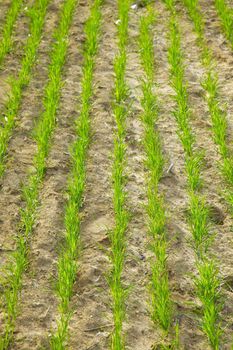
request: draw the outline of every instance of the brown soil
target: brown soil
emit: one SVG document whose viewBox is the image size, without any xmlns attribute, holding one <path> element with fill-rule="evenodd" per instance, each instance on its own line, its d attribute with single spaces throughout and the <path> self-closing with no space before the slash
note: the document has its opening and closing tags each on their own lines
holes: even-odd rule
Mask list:
<svg viewBox="0 0 233 350">
<path fill-rule="evenodd" d="M 106 0 L 103 7 L 103 17 L 102 34 L 94 78 L 94 90 L 92 114 L 92 138 L 87 161 L 87 178 L 81 226 L 81 252 L 79 258 L 79 269 L 71 302 L 74 312 L 70 321 L 69 350 L 105 350 L 109 348 L 113 324 L 111 306 L 111 298 L 106 278 L 111 266 L 108 254 L 110 247 L 108 232 L 114 225 L 111 178 L 113 143 L 115 125 L 112 110 L 112 91 L 114 83 L 113 64 L 117 48 L 116 26 L 117 16 L 116 1 Z M 68 56 L 64 69 L 64 84 L 60 106 L 57 116 L 57 123 L 48 160 L 48 168 L 40 193 L 40 204 L 29 256 L 30 264 L 23 280 L 23 287 L 12 350 L 49 349 L 49 332 L 56 326 L 58 301 L 55 292 L 56 270 L 60 246 L 63 242 L 65 194 L 67 176 L 70 168 L 69 148 L 74 138 L 74 122 L 78 115 L 82 63 L 83 25 L 89 14 L 88 1 L 81 0 L 75 12 L 70 34 L 70 42 Z M 190 242 L 191 234 L 187 224 L 188 197 L 184 164 L 184 154 L 176 132 L 178 127 L 172 114 L 174 102 L 171 96 L 173 92 L 169 84 L 169 68 L 167 60 L 168 42 L 167 38 L 169 14 L 161 2 L 156 2 L 157 20 L 153 30 L 156 64 L 157 91 L 160 115 L 157 127 L 160 132 L 166 163 L 163 177 L 160 186 L 160 191 L 164 194 L 168 218 L 168 261 L 170 285 L 174 304 L 174 324 L 179 321 L 181 349 L 194 350 L 211 349 L 200 328 L 200 303 L 196 297 L 191 274 L 196 274 L 194 253 Z M 126 235 L 127 247 L 124 273 L 122 279 L 125 286 L 130 287 L 126 305 L 126 319 L 124 323 L 126 350 L 142 350 L 159 349 L 164 342 L 162 331 L 151 320 L 148 288 L 151 274 L 151 260 L 145 208 L 146 200 L 146 171 L 144 166 L 143 127 L 140 118 L 142 110 L 140 103 L 140 79 L 143 75 L 137 44 L 139 18 L 144 9 L 130 10 L 128 55 L 126 78 L 130 89 L 131 108 L 127 123 L 127 203 L 131 219 Z M 233 319 L 233 266 L 232 219 L 222 195 L 225 186 L 218 168 L 219 155 L 212 139 L 211 123 L 200 82 L 204 72 L 200 62 L 200 55 L 192 25 L 185 11 L 178 5 L 179 17 L 191 108 L 193 115 L 191 122 L 196 138 L 197 148 L 205 150 L 205 165 L 203 171 L 203 193 L 212 208 L 212 230 L 216 234 L 212 251 L 218 260 L 223 280 L 224 305 L 221 317 L 224 330 L 221 349 L 230 350 L 232 341 Z M 6 173 L 1 181 L 0 212 L 0 262 L 3 266 L 15 246 L 14 238 L 16 233 L 21 204 L 20 187 L 30 170 L 36 149 L 31 134 L 35 123 L 43 109 L 42 103 L 43 89 L 47 80 L 49 54 L 52 42 L 51 34 L 58 21 L 58 10 L 63 0 L 57 0 L 49 6 L 43 39 L 40 45 L 38 59 L 29 87 L 25 91 L 22 105 L 15 130 L 9 146 L 9 154 Z M 228 103 L 229 143 L 232 143 L 233 88 L 232 77 L 233 54 L 224 37 L 212 1 L 199 0 L 207 21 L 206 36 L 215 56 L 220 80 L 221 100 Z M 21 50 L 28 33 L 28 21 L 23 12 L 16 24 L 15 50 L 7 56 L 5 65 L 0 73 L 0 106 L 2 109 L 7 89 L 6 77 L 17 72 L 21 56 Z M 0 20 L 7 7 L 0 4 Z M 173 169 L 166 173 L 171 164 Z"/>
</svg>

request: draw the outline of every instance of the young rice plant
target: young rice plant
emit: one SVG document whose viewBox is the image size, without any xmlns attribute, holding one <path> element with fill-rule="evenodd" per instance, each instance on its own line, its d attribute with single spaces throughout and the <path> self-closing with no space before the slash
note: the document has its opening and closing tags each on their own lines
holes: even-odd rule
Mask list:
<svg viewBox="0 0 233 350">
<path fill-rule="evenodd" d="M 226 37 L 230 43 L 230 44 L 233 50 L 233 10 L 226 2 L 226 0 L 215 0 L 215 7 L 220 18 L 223 29 Z"/>
<path fill-rule="evenodd" d="M 155 129 L 155 124 L 158 118 L 157 98 L 153 92 L 155 71 L 154 62 L 154 56 L 153 37 L 151 34 L 151 27 L 155 19 L 151 8 L 146 15 L 142 17 L 140 23 L 139 46 L 141 61 L 145 77 L 141 84 L 142 94 L 141 104 L 143 108 L 142 120 L 144 127 L 144 146 L 146 157 L 146 166 L 148 170 L 147 193 L 147 210 L 149 222 L 148 227 L 152 242 L 151 247 L 155 257 L 152 266 L 152 281 L 151 285 L 152 297 L 152 318 L 167 332 L 171 324 L 172 306 L 169 286 L 167 264 L 166 224 L 166 214 L 162 196 L 159 193 L 158 185 L 162 175 L 164 162 L 159 134 Z"/>
<path fill-rule="evenodd" d="M 125 234 L 128 224 L 128 214 L 125 205 L 126 200 L 125 181 L 125 171 L 126 145 L 125 141 L 126 127 L 126 120 L 128 109 L 127 104 L 128 88 L 125 79 L 126 62 L 127 60 L 126 47 L 128 35 L 128 24 L 130 0 L 118 0 L 118 14 L 119 18 L 118 31 L 118 44 L 119 52 L 115 58 L 114 66 L 115 78 L 114 97 L 113 110 L 116 126 L 116 132 L 114 142 L 113 169 L 112 168 L 113 190 L 113 200 L 115 219 L 115 226 L 110 234 L 111 246 L 112 271 L 109 277 L 109 283 L 112 295 L 114 327 L 111 342 L 111 350 L 120 350 L 124 349 L 124 341 L 122 331 L 122 327 L 125 314 L 125 302 L 126 292 L 122 284 L 121 277 L 124 265 L 124 259 L 126 246 L 125 239 Z"/>
<path fill-rule="evenodd" d="M 219 345 L 221 332 L 221 327 L 219 321 L 219 313 L 221 308 L 220 297 L 220 285 L 219 272 L 215 262 L 208 257 L 208 249 L 211 241 L 210 230 L 208 223 L 208 210 L 205 200 L 201 195 L 199 190 L 201 183 L 201 162 L 202 158 L 201 154 L 195 151 L 195 138 L 192 132 L 189 121 L 191 112 L 189 107 L 187 87 L 185 83 L 183 58 L 181 49 L 180 36 L 174 5 L 173 6 L 171 0 L 168 5 L 172 7 L 170 25 L 170 46 L 168 52 L 168 58 L 170 66 L 171 83 L 175 93 L 176 108 L 174 113 L 178 126 L 178 135 L 182 143 L 185 155 L 185 164 L 188 180 L 188 186 L 190 202 L 189 215 L 189 221 L 194 243 L 194 250 L 196 254 L 198 275 L 195 279 L 196 291 L 199 298 L 202 304 L 203 313 L 202 320 L 202 330 L 206 335 L 213 349 L 219 349 Z"/>
<path fill-rule="evenodd" d="M 205 97 L 207 102 L 212 124 L 212 132 L 214 141 L 218 147 L 219 154 L 221 158 L 220 170 L 227 183 L 226 194 L 226 199 L 232 210 L 233 210 L 233 158 L 227 143 L 227 116 L 224 107 L 221 103 L 219 95 L 219 79 L 216 71 L 212 52 L 207 44 L 204 32 L 204 28 L 205 24 L 201 12 L 200 12 L 198 0 L 183 0 L 184 3 L 194 24 L 194 28 L 198 39 L 197 41 L 202 53 L 202 63 L 205 70 L 205 75 L 202 81 L 202 85 L 206 93 Z"/>
<path fill-rule="evenodd" d="M 72 311 L 70 308 L 70 299 L 72 295 L 73 286 L 76 278 L 78 266 L 77 263 L 77 257 L 80 246 L 80 211 L 82 204 L 86 173 L 85 165 L 87 152 L 90 141 L 90 125 L 91 99 L 93 92 L 93 74 L 95 66 L 95 57 L 97 52 L 100 33 L 101 15 L 101 8 L 102 0 L 94 0 L 91 10 L 90 16 L 85 26 L 86 39 L 84 50 L 84 61 L 82 71 L 81 110 L 76 122 L 76 139 L 72 147 L 71 154 L 72 167 L 68 183 L 68 191 L 67 189 L 68 199 L 65 211 L 65 243 L 62 248 L 58 263 L 58 273 L 57 290 L 59 298 L 59 319 L 57 322 L 57 330 L 52 336 L 50 343 L 51 349 L 58 350 L 64 349 L 68 334 L 68 327 L 69 321 Z"/>
<path fill-rule="evenodd" d="M 51 60 L 49 68 L 49 79 L 44 94 L 44 111 L 41 116 L 35 132 L 35 138 L 37 145 L 37 152 L 34 159 L 34 172 L 30 174 L 27 182 L 23 188 L 23 193 L 24 207 L 20 213 L 20 230 L 16 238 L 16 244 L 17 248 L 7 269 L 6 284 L 4 293 L 5 301 L 5 327 L 4 334 L 0 339 L 0 349 L 7 349 L 12 339 L 15 325 L 15 320 L 17 316 L 17 308 L 19 299 L 19 295 L 22 287 L 22 280 L 23 274 L 27 267 L 28 261 L 28 254 L 30 238 L 32 234 L 36 216 L 36 212 L 38 205 L 38 198 L 40 186 L 42 182 L 46 168 L 46 160 L 50 147 L 50 141 L 55 125 L 56 112 L 59 104 L 60 96 L 60 92 L 62 84 L 62 69 L 65 61 L 68 44 L 67 37 L 72 20 L 73 14 L 76 4 L 76 0 L 65 0 L 61 12 L 60 22 L 54 36 L 55 42 L 51 54 Z M 38 21 L 40 17 L 39 15 L 36 20 Z M 41 4 L 45 0 L 40 0 Z M 43 7 L 43 12 L 46 10 Z"/>
<path fill-rule="evenodd" d="M 17 77 L 11 79 L 11 92 L 9 98 L 6 103 L 5 108 L 4 114 L 2 117 L 2 126 L 0 126 L 0 179 L 4 172 L 5 155 L 7 151 L 8 143 L 12 133 L 15 123 L 16 118 L 21 104 L 22 98 L 23 89 L 28 85 L 31 77 L 31 73 L 34 63 L 35 65 L 37 50 L 42 36 L 42 32 L 46 13 L 49 0 L 35 0 L 35 5 L 29 10 L 29 14 L 31 19 L 30 30 L 30 35 L 28 38 L 24 48 L 24 55 L 21 63 L 21 67 Z"/>
<path fill-rule="evenodd" d="M 20 12 L 22 6 L 23 0 L 12 0 L 10 7 L 7 13 L 6 18 L 3 29 L 3 32 L 0 39 L 0 66 L 1 66 L 6 55 L 11 50 L 13 43 L 12 39 L 12 35 L 14 27 L 14 25 L 17 19 Z"/>
</svg>

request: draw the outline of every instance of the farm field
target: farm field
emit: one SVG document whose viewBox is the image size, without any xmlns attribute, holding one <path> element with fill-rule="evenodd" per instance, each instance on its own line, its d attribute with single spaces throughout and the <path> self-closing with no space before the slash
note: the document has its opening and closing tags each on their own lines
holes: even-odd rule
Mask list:
<svg viewBox="0 0 233 350">
<path fill-rule="evenodd" d="M 233 22 L 233 1 L 227 0 L 0 0 L 0 350 L 169 350 L 233 350 Z"/>
</svg>

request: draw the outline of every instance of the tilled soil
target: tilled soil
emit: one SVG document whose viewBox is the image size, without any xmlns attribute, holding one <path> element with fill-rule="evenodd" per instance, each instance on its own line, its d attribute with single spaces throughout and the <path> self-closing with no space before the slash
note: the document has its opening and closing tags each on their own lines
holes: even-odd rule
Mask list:
<svg viewBox="0 0 233 350">
<path fill-rule="evenodd" d="M 86 165 L 87 175 L 81 226 L 81 248 L 78 260 L 79 267 L 71 302 L 73 313 L 70 322 L 70 334 L 68 348 L 74 350 L 104 350 L 109 348 L 113 323 L 110 292 L 107 279 L 111 266 L 109 255 L 110 250 L 109 231 L 114 225 L 112 182 L 111 176 L 115 126 L 112 109 L 114 78 L 113 66 L 117 48 L 117 1 L 106 0 L 102 8 L 103 19 L 102 32 L 95 68 L 93 105 L 91 115 L 92 136 Z M 69 149 L 75 137 L 75 120 L 78 116 L 82 71 L 82 46 L 85 39 L 82 27 L 89 15 L 89 2 L 81 0 L 76 9 L 69 37 L 69 49 L 63 77 L 64 82 L 56 126 L 47 163 L 47 171 L 40 193 L 40 203 L 35 228 L 30 247 L 28 268 L 23 280 L 23 285 L 12 350 L 49 349 L 49 333 L 56 326 L 58 301 L 55 290 L 59 252 L 64 233 L 64 211 L 66 200 L 66 183 L 70 167 Z M 167 224 L 169 280 L 174 307 L 174 326 L 178 321 L 180 328 L 180 349 L 201 350 L 210 348 L 200 326 L 200 303 L 196 297 L 192 275 L 196 273 L 194 252 L 190 243 L 191 235 L 187 222 L 188 196 L 184 163 L 184 153 L 177 134 L 177 126 L 172 111 L 175 106 L 169 75 L 169 67 L 167 59 L 169 14 L 161 0 L 154 5 L 157 17 L 153 30 L 156 73 L 156 91 L 159 107 L 159 119 L 155 127 L 160 133 L 166 162 L 160 188 L 166 204 Z M 145 156 L 143 144 L 144 129 L 140 118 L 142 112 L 140 83 L 143 76 L 137 41 L 140 15 L 146 11 L 139 6 L 130 10 L 126 79 L 128 84 L 130 109 L 127 121 L 127 162 L 126 175 L 127 207 L 130 214 L 130 221 L 126 237 L 126 255 L 124 272 L 122 277 L 123 285 L 130 290 L 126 302 L 126 318 L 124 326 L 126 350 L 144 350 L 161 349 L 161 345 L 169 341 L 150 318 L 150 295 L 148 289 L 150 281 L 152 255 L 150 251 L 145 205 L 147 172 L 144 164 Z M 223 280 L 222 290 L 224 305 L 221 315 L 224 330 L 221 349 L 231 350 L 233 323 L 233 263 L 232 218 L 222 194 L 225 187 L 219 168 L 219 156 L 212 138 L 211 122 L 200 81 L 204 73 L 193 27 L 180 1 L 177 6 L 181 31 L 181 37 L 192 116 L 191 122 L 197 148 L 204 151 L 205 159 L 202 175 L 203 179 L 203 195 L 215 211 L 211 229 L 216 236 L 211 250 L 218 262 Z M 15 247 L 15 238 L 19 217 L 19 210 L 22 205 L 20 188 L 31 168 L 36 148 L 31 132 L 43 109 L 43 89 L 47 80 L 49 54 L 53 40 L 51 35 L 58 22 L 59 10 L 62 0 L 57 0 L 49 5 L 44 32 L 31 82 L 25 91 L 15 130 L 9 145 L 7 169 L 1 182 L 0 211 L 0 260 L 2 267 Z M 232 75 L 233 53 L 221 31 L 221 26 L 212 1 L 200 0 L 201 9 L 206 19 L 206 35 L 216 61 L 216 69 L 219 74 L 221 101 L 227 104 L 229 132 L 228 141 L 232 145 L 233 85 Z M 6 62 L 0 74 L 0 106 L 3 111 L 8 86 L 5 79 L 11 74 L 16 74 L 20 62 L 22 46 L 28 34 L 28 20 L 23 11 L 15 25 L 15 49 L 6 58 Z M 8 6 L 0 4 L 0 19 L 4 18 Z"/>
</svg>

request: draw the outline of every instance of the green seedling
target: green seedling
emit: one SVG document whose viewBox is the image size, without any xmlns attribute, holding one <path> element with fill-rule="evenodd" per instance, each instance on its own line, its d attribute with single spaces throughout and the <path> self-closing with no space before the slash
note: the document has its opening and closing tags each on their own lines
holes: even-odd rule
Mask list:
<svg viewBox="0 0 233 350">
<path fill-rule="evenodd" d="M 198 268 L 199 276 L 195 279 L 195 283 L 197 290 L 197 294 L 202 303 L 203 307 L 203 313 L 202 326 L 204 333 L 206 333 L 210 342 L 212 349 L 217 350 L 220 348 L 220 337 L 222 333 L 221 327 L 219 323 L 219 313 L 221 310 L 221 306 L 220 281 L 219 272 L 217 267 L 214 261 L 204 260 L 198 263 Z"/>
<path fill-rule="evenodd" d="M 190 117 L 188 91 L 185 83 L 184 72 L 184 68 L 178 24 L 176 16 L 175 7 L 171 8 L 170 36 L 170 46 L 168 52 L 168 58 L 170 66 L 170 76 L 171 84 L 175 92 L 176 109 L 174 112 L 178 127 L 178 135 L 182 143 L 185 154 L 185 166 L 187 174 L 189 195 L 189 223 L 193 238 L 193 244 L 197 259 L 197 266 L 199 274 L 198 278 L 198 283 L 196 283 L 196 292 L 203 306 L 202 327 L 203 331 L 206 335 L 213 349 L 217 349 L 221 332 L 221 328 L 219 324 L 219 312 L 211 314 L 211 308 L 215 310 L 220 310 L 221 306 L 217 297 L 218 293 L 216 288 L 213 289 L 213 295 L 211 307 L 207 307 L 206 295 L 208 292 L 209 286 L 214 280 L 213 276 L 207 271 L 212 262 L 206 267 L 205 263 L 211 241 L 214 235 L 210 233 L 208 208 L 205 200 L 200 193 L 200 186 L 203 182 L 201 178 L 202 160 L 203 156 L 200 152 L 195 150 L 195 138 L 192 132 L 189 121 Z M 197 0 L 183 0 L 188 7 L 191 18 L 194 19 L 195 29 L 198 34 L 199 41 L 198 42 L 202 48 L 205 44 L 202 18 L 197 18 Z M 211 55 L 206 48 L 203 52 L 203 63 L 207 65 L 211 62 Z M 216 89 L 212 79 L 209 85 L 209 93 L 215 94 Z M 215 136 L 219 140 L 225 140 L 221 133 Z M 221 152 L 225 152 L 224 146 Z M 224 129 L 224 122 L 222 129 Z"/>
<path fill-rule="evenodd" d="M 219 95 L 219 79 L 217 73 L 214 68 L 215 64 L 212 51 L 208 46 L 204 32 L 205 24 L 202 14 L 199 7 L 199 0 L 182 0 L 188 11 L 190 17 L 194 24 L 194 29 L 197 35 L 197 42 L 201 50 L 201 57 L 203 66 L 205 70 L 205 76 L 201 83 L 202 86 L 206 93 L 205 97 L 208 105 L 209 113 L 211 117 L 212 125 L 212 131 L 213 139 L 217 146 L 221 158 L 220 167 L 221 172 L 228 186 L 233 187 L 233 157 L 230 151 L 227 141 L 227 131 L 228 127 L 227 122 L 227 117 L 224 105 L 221 103 Z M 215 4 L 219 3 L 219 7 L 223 6 L 224 1 L 215 1 Z M 228 203 L 231 207 L 232 202 L 228 200 Z"/>
<path fill-rule="evenodd" d="M 148 170 L 147 195 L 148 232 L 151 238 L 151 248 L 155 258 L 152 262 L 151 269 L 152 269 L 151 292 L 151 313 L 153 321 L 159 324 L 166 333 L 169 329 L 171 324 L 172 306 L 168 279 L 167 258 L 166 227 L 166 217 L 163 199 L 158 192 L 159 182 L 163 173 L 164 162 L 159 134 L 155 129 L 155 124 L 158 118 L 158 109 L 156 96 L 153 91 L 155 70 L 155 62 L 153 42 L 153 38 L 151 32 L 151 28 L 155 20 L 155 17 L 152 8 L 148 8 L 146 15 L 142 16 L 140 22 L 140 29 L 138 42 L 139 46 L 141 63 L 143 68 L 145 77 L 141 84 L 142 95 L 141 104 L 143 108 L 142 120 L 144 128 L 144 147 L 146 158 L 145 164 Z"/>
<path fill-rule="evenodd" d="M 64 64 L 68 45 L 67 37 L 72 20 L 74 9 L 76 5 L 76 0 L 66 0 L 61 10 L 60 22 L 54 36 L 55 40 L 51 54 L 51 60 L 49 68 L 49 79 L 44 94 L 44 111 L 40 117 L 38 124 L 34 133 L 37 146 L 37 152 L 34 159 L 34 171 L 28 177 L 27 181 L 24 185 L 22 191 L 22 198 L 24 202 L 24 206 L 21 210 L 20 215 L 20 228 L 16 240 L 16 250 L 12 257 L 7 273 L 6 282 L 6 287 L 4 292 L 5 306 L 5 325 L 4 332 L 0 342 L 2 350 L 7 349 L 13 338 L 13 334 L 17 315 L 19 298 L 22 285 L 22 278 L 28 264 L 28 256 L 29 244 L 36 218 L 36 213 L 39 201 L 38 199 L 40 186 L 43 180 L 46 168 L 46 160 L 50 147 L 50 141 L 55 125 L 55 118 L 57 109 L 59 104 L 62 81 L 62 68 Z M 46 13 L 47 4 L 47 0 L 38 0 L 35 10 L 32 13 L 36 22 L 32 21 L 32 27 L 37 34 L 41 33 L 43 21 Z M 34 43 L 39 41 L 41 35 L 33 36 L 34 40 L 32 53 L 35 48 Z M 27 65 L 25 60 L 22 72 L 28 71 L 32 67 Z M 19 84 L 25 81 L 20 74 Z M 7 125 L 12 125 L 13 119 L 9 120 Z M 26 61 L 31 55 L 31 50 L 30 55 L 25 57 Z"/>
<path fill-rule="evenodd" d="M 10 138 L 14 127 L 17 114 L 21 105 L 22 100 L 22 96 L 24 88 L 28 85 L 31 77 L 32 69 L 36 61 L 38 47 L 41 40 L 45 17 L 49 0 L 36 0 L 35 5 L 30 9 L 29 13 L 31 21 L 30 28 L 30 35 L 28 38 L 24 48 L 24 55 L 21 63 L 21 67 L 18 74 L 17 78 L 12 78 L 10 83 L 11 89 L 10 96 L 6 103 L 4 113 L 2 117 L 3 121 L 3 126 L 0 127 L 0 177 L 2 177 L 5 169 L 5 157 L 7 152 L 8 144 Z"/>
<path fill-rule="evenodd" d="M 227 39 L 228 39 L 233 50 L 233 11 L 231 7 L 229 6 L 225 0 L 215 0 L 215 6 L 218 14 L 220 18 L 223 29 Z"/>
<path fill-rule="evenodd" d="M 5 57 L 7 53 L 9 53 L 12 48 L 13 44 L 12 36 L 14 28 L 14 25 L 18 17 L 22 7 L 23 0 L 12 0 L 10 7 L 6 15 L 6 19 L 4 24 L 3 31 L 1 36 L 0 45 L 0 66 L 1 66 Z"/>
<path fill-rule="evenodd" d="M 77 260 L 80 247 L 80 210 L 82 205 L 83 195 L 85 189 L 86 167 L 86 159 L 88 147 L 90 143 L 90 115 L 92 104 L 91 100 L 93 93 L 93 76 L 95 65 L 95 59 L 98 47 L 100 33 L 101 15 L 101 8 L 102 0 L 95 0 L 92 6 L 89 18 L 85 25 L 85 31 L 86 37 L 84 47 L 84 61 L 82 69 L 81 102 L 81 110 L 76 122 L 76 139 L 71 149 L 71 162 L 72 166 L 69 178 L 67 191 L 68 199 L 65 210 L 65 242 L 62 248 L 58 262 L 58 271 L 57 292 L 59 299 L 59 318 L 57 322 L 57 329 L 52 335 L 50 343 L 51 349 L 65 349 L 68 336 L 68 330 L 69 320 L 72 314 L 70 306 L 70 302 L 73 292 L 73 286 L 77 275 L 78 267 Z"/>
<path fill-rule="evenodd" d="M 113 111 L 116 127 L 114 142 L 113 164 L 112 171 L 113 193 L 113 200 L 115 223 L 113 230 L 110 232 L 111 250 L 110 258 L 112 263 L 112 267 L 108 279 L 111 292 L 114 327 L 111 339 L 111 350 L 120 350 L 125 349 L 123 329 L 122 329 L 125 316 L 125 301 L 127 293 L 126 288 L 122 285 L 121 276 L 123 271 L 126 246 L 125 234 L 128 226 L 129 216 L 126 207 L 126 200 L 127 196 L 125 188 L 126 144 L 125 140 L 126 132 L 126 121 L 129 107 L 127 103 L 128 93 L 128 88 L 125 79 L 125 74 L 127 58 L 126 48 L 128 37 L 128 22 L 130 5 L 130 1 L 118 0 L 118 16 L 119 20 L 118 29 L 118 47 L 119 51 L 114 60 L 114 67 L 115 79 L 114 92 Z"/>
</svg>

